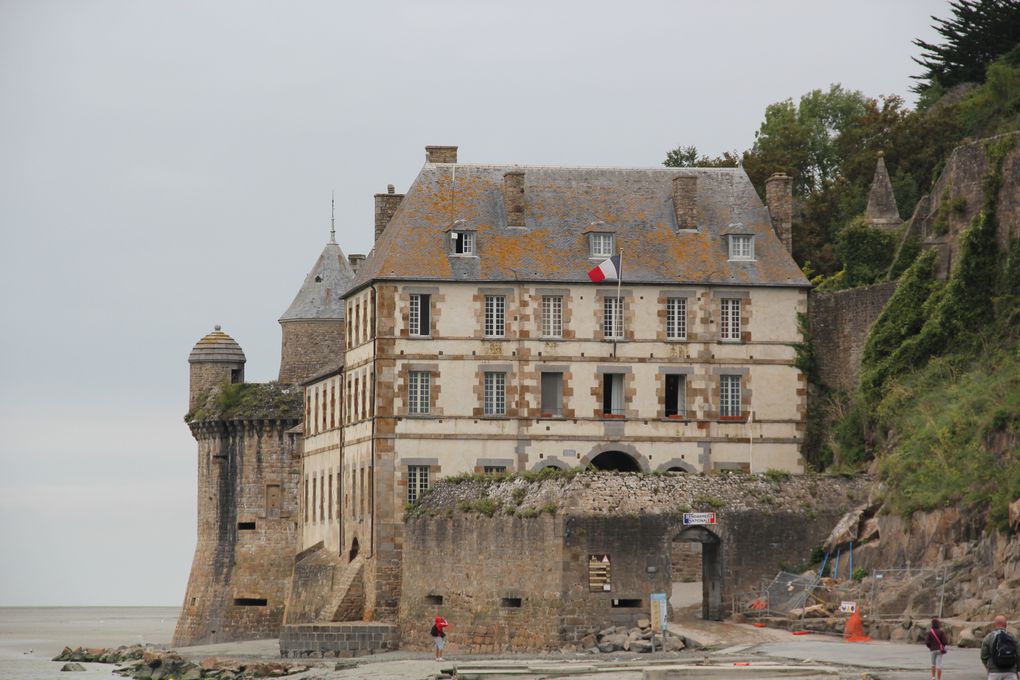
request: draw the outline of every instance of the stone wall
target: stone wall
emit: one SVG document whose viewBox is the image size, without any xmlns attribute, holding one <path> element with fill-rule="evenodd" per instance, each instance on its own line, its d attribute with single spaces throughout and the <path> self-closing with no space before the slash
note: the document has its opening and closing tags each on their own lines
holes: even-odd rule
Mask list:
<svg viewBox="0 0 1020 680">
<path fill-rule="evenodd" d="M 299 441 L 287 431 L 300 421 L 293 419 L 279 420 L 214 420 L 192 423 L 192 432 L 198 442 L 198 527 L 196 548 L 183 607 L 172 639 L 175 647 L 250 639 L 272 638 L 278 635 L 290 586 L 293 558 L 299 548 L 299 505 L 298 501 Z"/>
<path fill-rule="evenodd" d="M 773 577 L 783 564 L 803 563 L 855 498 L 864 497 L 867 481 L 808 476 L 773 481 L 757 476 L 732 474 L 712 476 L 587 473 L 570 478 L 531 482 L 519 479 L 437 486 L 409 515 L 404 528 L 404 560 L 399 618 L 402 646 L 421 649 L 429 645 L 428 629 L 437 613 L 452 622 L 448 641 L 453 652 L 468 653 L 528 649 L 559 649 L 565 645 L 585 646 L 582 641 L 593 632 L 611 625 L 634 625 L 638 618 L 648 616 L 650 593 L 671 591 L 673 541 L 685 529 L 682 520 L 684 510 L 716 510 L 718 523 L 708 528 L 719 542 L 721 615 L 727 612 L 731 596 L 759 586 L 762 579 Z M 609 590 L 592 578 L 591 556 L 609 559 Z M 464 510 L 481 501 L 495 510 L 491 517 Z"/>
<path fill-rule="evenodd" d="M 335 365 L 344 357 L 345 320 L 327 319 L 325 320 L 297 320 L 281 322 L 282 336 L 279 382 L 296 384 L 301 383 L 317 374 L 326 366 Z"/>
<path fill-rule="evenodd" d="M 391 624 L 357 622 L 349 623 L 287 625 L 280 634 L 281 656 L 293 658 L 302 657 L 353 657 L 395 650 L 398 646 L 398 634 L 396 626 Z"/>
<path fill-rule="evenodd" d="M 857 388 L 863 350 L 872 326 L 896 288 L 897 282 L 888 282 L 870 286 L 834 292 L 822 292 L 812 291 L 809 297 L 809 325 L 821 380 L 830 388 L 849 391 Z"/>
</svg>

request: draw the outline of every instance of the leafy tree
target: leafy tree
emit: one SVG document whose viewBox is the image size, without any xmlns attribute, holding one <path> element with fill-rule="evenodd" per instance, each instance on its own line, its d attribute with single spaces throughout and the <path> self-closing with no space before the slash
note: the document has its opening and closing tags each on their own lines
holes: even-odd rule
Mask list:
<svg viewBox="0 0 1020 680">
<path fill-rule="evenodd" d="M 923 50 L 921 58 L 913 57 L 914 61 L 923 67 L 924 73 L 913 77 L 921 82 L 913 89 L 922 95 L 924 103 L 932 103 L 937 95 L 957 84 L 968 82 L 980 83 L 985 81 L 986 67 L 995 59 L 1009 51 L 1020 42 L 1020 0 L 955 0 L 950 3 L 951 18 L 930 17 L 935 21 L 932 27 L 944 39 L 940 45 L 917 39 L 912 42 Z"/>
<path fill-rule="evenodd" d="M 725 152 L 720 156 L 713 158 L 700 154 L 695 146 L 679 146 L 667 152 L 663 165 L 667 167 L 737 167 L 739 156 L 734 152 Z"/>
</svg>

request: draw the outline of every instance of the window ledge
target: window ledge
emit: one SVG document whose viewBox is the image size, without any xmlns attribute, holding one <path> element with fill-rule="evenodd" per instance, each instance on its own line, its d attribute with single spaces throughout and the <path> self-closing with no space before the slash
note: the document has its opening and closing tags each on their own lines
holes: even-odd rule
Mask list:
<svg viewBox="0 0 1020 680">
<path fill-rule="evenodd" d="M 667 422 L 674 422 L 685 423 L 691 420 L 688 416 L 684 415 L 672 415 L 670 416 L 665 416 L 660 420 Z"/>
<path fill-rule="evenodd" d="M 721 339 L 718 341 L 722 344 L 743 344 L 743 341 L 740 339 Z"/>
<path fill-rule="evenodd" d="M 603 413 L 601 416 L 602 419 L 607 420 L 625 420 L 627 416 L 624 414 L 611 414 Z"/>
<path fill-rule="evenodd" d="M 410 334 L 405 337 L 399 339 L 422 340 L 432 340 L 434 336 L 428 335 L 410 335 Z"/>
<path fill-rule="evenodd" d="M 449 257 L 464 258 L 473 258 L 478 259 L 479 256 L 475 254 L 455 253 L 449 253 Z"/>
<path fill-rule="evenodd" d="M 720 416 L 718 419 L 719 422 L 728 423 L 743 423 L 747 420 L 745 416 Z"/>
</svg>

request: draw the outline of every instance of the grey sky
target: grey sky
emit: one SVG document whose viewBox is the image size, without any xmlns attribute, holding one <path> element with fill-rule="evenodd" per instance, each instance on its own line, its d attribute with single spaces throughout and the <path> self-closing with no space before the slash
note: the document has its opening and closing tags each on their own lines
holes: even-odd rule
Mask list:
<svg viewBox="0 0 1020 680">
<path fill-rule="evenodd" d="M 871 95 L 909 93 L 914 37 L 934 38 L 928 15 L 946 13 L 945 1 L 541 2 L 120 2 L 0 0 L 0 358 L 0 605 L 181 604 L 195 541 L 195 446 L 182 420 L 187 404 L 187 355 L 193 343 L 220 322 L 248 354 L 247 379 L 271 380 L 278 370 L 281 316 L 328 237 L 329 191 L 336 191 L 338 240 L 346 253 L 367 253 L 371 246 L 373 194 L 391 184 L 404 191 L 423 163 L 425 144 L 458 144 L 462 162 L 653 166 L 681 142 L 711 154 L 749 147 L 767 104 L 837 82 Z"/>
</svg>

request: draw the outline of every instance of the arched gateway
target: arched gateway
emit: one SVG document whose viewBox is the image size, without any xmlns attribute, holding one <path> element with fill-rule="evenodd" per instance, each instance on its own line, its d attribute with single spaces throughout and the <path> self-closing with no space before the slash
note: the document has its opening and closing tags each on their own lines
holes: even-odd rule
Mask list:
<svg viewBox="0 0 1020 680">
<path fill-rule="evenodd" d="M 700 544 L 700 551 L 702 595 L 702 619 L 707 620 L 722 620 L 722 587 L 723 573 L 721 553 L 721 539 L 707 528 L 700 526 L 686 527 L 674 537 L 670 546 L 672 582 L 680 582 L 678 575 L 682 569 L 681 565 L 675 564 L 680 546 L 672 545 L 679 542 L 692 542 Z"/>
</svg>

